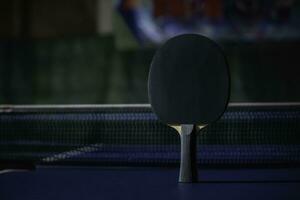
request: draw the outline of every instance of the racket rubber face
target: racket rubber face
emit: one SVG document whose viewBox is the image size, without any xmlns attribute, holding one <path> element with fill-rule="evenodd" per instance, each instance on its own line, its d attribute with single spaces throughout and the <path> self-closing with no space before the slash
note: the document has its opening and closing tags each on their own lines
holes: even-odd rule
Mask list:
<svg viewBox="0 0 300 200">
<path fill-rule="evenodd" d="M 230 91 L 230 81 L 228 65 L 223 52 L 219 46 L 211 40 L 203 36 L 195 34 L 185 34 L 169 39 L 156 53 L 151 64 L 148 81 L 148 90 L 149 100 L 154 112 L 162 122 L 172 125 L 189 124 L 203 125 L 211 123 L 221 117 L 227 107 Z"/>
</svg>

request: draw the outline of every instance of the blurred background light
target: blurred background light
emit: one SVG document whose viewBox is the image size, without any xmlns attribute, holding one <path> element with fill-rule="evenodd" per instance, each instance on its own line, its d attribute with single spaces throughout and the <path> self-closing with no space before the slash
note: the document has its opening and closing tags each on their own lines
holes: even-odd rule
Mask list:
<svg viewBox="0 0 300 200">
<path fill-rule="evenodd" d="M 147 103 L 147 76 L 152 57 L 158 47 L 169 38 L 182 33 L 198 33 L 216 40 L 222 47 L 227 55 L 232 77 L 232 92 L 231 101 L 300 101 L 300 62 L 298 56 L 300 49 L 300 2 L 291 0 L 136 0 L 3 0 L 0 4 L 0 104 L 47 104 L 138 103 Z"/>
</svg>

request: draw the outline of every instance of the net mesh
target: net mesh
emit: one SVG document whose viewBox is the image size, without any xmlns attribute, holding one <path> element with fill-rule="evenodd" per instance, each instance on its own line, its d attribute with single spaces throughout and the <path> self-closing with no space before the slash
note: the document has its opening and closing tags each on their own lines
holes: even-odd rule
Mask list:
<svg viewBox="0 0 300 200">
<path fill-rule="evenodd" d="M 175 130 L 159 122 L 148 105 L 132 106 L 51 107 L 34 107 L 2 108 L 0 114 L 0 163 L 11 162 L 31 162 L 42 165 L 77 165 L 126 166 L 178 166 L 180 157 L 180 146 L 179 136 Z M 300 165 L 300 106 L 253 106 L 241 105 L 239 106 L 230 106 L 221 119 L 200 131 L 198 138 L 197 158 L 199 166 L 268 166 L 283 165 L 296 166 Z"/>
</svg>

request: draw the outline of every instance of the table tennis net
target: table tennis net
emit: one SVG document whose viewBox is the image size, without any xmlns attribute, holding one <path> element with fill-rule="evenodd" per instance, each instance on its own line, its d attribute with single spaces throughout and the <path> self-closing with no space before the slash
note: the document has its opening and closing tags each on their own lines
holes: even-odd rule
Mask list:
<svg viewBox="0 0 300 200">
<path fill-rule="evenodd" d="M 26 162 L 42 165 L 80 165 L 113 166 L 178 166 L 180 157 L 180 143 L 179 136 L 175 130 L 159 122 L 157 118 L 148 105 L 119 105 L 109 106 L 29 106 L 0 107 L 0 163 L 19 163 Z M 300 106 L 287 104 L 279 105 L 259 105 L 238 104 L 230 105 L 221 119 L 200 131 L 197 139 L 198 145 L 197 160 L 200 167 L 213 166 L 219 167 L 232 166 L 242 167 L 263 166 L 299 166 L 300 162 Z"/>
</svg>

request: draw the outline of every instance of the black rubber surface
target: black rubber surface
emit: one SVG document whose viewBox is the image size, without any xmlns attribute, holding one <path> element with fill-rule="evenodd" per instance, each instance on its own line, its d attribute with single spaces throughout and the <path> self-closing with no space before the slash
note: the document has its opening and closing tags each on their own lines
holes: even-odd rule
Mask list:
<svg viewBox="0 0 300 200">
<path fill-rule="evenodd" d="M 214 42 L 206 37 L 194 34 L 185 34 L 173 38 L 169 40 L 158 50 L 153 59 L 149 75 L 149 99 L 154 111 L 162 122 L 169 124 L 208 124 L 218 119 L 224 112 L 228 103 L 230 82 L 229 73 L 226 59 L 220 47 Z"/>
</svg>

